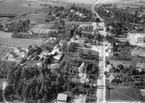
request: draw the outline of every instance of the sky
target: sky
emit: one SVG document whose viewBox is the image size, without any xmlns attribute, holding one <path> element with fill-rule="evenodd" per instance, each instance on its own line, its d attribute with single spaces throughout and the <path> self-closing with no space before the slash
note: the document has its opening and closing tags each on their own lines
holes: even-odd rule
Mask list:
<svg viewBox="0 0 145 103">
<path fill-rule="evenodd" d="M 71 2 L 82 3 L 91 3 L 91 4 L 96 2 L 98 0 L 62 0 L 65 1 Z M 137 1 L 135 0 L 102 0 L 101 4 L 102 3 L 114 3 L 126 1 Z"/>
</svg>

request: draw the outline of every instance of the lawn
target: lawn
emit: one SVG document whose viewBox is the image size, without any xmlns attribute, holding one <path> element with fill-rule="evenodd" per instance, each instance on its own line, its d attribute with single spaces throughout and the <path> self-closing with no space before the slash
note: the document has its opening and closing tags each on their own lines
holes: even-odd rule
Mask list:
<svg viewBox="0 0 145 103">
<path fill-rule="evenodd" d="M 120 64 L 124 65 L 125 67 L 129 67 L 131 65 L 131 61 L 123 60 L 110 59 L 109 62 L 115 66 L 115 67 Z"/>
</svg>

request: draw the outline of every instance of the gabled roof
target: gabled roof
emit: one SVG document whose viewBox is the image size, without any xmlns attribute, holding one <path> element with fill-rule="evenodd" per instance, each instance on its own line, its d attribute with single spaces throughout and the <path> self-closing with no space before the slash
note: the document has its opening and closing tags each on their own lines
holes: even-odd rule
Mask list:
<svg viewBox="0 0 145 103">
<path fill-rule="evenodd" d="M 115 77 L 111 74 L 108 79 L 109 79 L 109 80 L 111 83 L 114 78 L 115 80 Z"/>
<path fill-rule="evenodd" d="M 129 34 L 134 34 L 138 33 L 141 34 L 145 34 L 145 31 L 138 31 L 134 30 L 134 31 L 129 32 Z"/>
</svg>

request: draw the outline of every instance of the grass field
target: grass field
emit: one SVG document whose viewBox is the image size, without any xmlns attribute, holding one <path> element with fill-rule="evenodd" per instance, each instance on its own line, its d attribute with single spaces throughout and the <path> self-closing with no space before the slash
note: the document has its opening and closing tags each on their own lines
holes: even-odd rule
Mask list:
<svg viewBox="0 0 145 103">
<path fill-rule="evenodd" d="M 0 44 L 5 45 L 9 45 L 15 47 L 19 47 L 20 46 L 24 48 L 28 48 L 29 45 L 33 45 L 38 44 L 36 45 L 41 45 L 44 41 L 40 39 L 41 40 L 29 39 L 23 39 L 11 38 L 11 33 L 0 32 Z"/>
<path fill-rule="evenodd" d="M 125 67 L 129 67 L 131 65 L 131 61 L 119 60 L 117 60 L 113 59 L 115 60 L 112 59 L 108 61 L 115 66 L 115 67 L 120 64 L 124 65 Z"/>
<path fill-rule="evenodd" d="M 24 48 L 28 48 L 29 45 L 36 45 L 34 44 L 41 45 L 43 42 L 43 40 L 37 40 L 33 39 L 35 40 L 29 39 L 23 39 L 9 38 L 0 38 L 0 44 L 14 46 L 15 47 L 19 47 L 19 46 Z"/>
<path fill-rule="evenodd" d="M 122 6 L 120 5 L 125 6 L 129 6 L 135 8 L 139 8 L 137 7 L 144 6 L 145 4 L 145 2 L 140 2 L 136 0 L 102 0 L 101 4 L 116 4 Z"/>
</svg>

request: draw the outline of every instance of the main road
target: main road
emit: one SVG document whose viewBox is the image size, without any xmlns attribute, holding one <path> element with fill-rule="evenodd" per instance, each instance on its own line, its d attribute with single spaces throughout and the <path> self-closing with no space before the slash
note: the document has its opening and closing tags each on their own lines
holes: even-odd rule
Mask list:
<svg viewBox="0 0 145 103">
<path fill-rule="evenodd" d="M 98 45 L 99 57 L 100 58 L 99 61 L 100 59 L 99 64 L 99 76 L 97 80 L 97 87 L 98 85 L 97 94 L 96 92 L 97 96 L 96 94 L 97 98 L 97 103 L 106 103 L 106 84 L 104 72 L 105 72 L 105 60 L 106 62 L 105 58 L 106 60 L 105 53 L 105 44 L 103 41 L 103 45 L 99 46 Z M 105 36 L 106 34 L 105 30 L 106 30 L 103 19 L 101 17 L 96 11 L 95 8 L 99 3 L 103 1 L 104 0 L 98 0 L 92 7 L 91 9 L 92 11 L 95 15 L 95 16 L 101 20 L 102 26 L 104 29 L 102 33 L 104 34 L 101 34 Z"/>
</svg>

